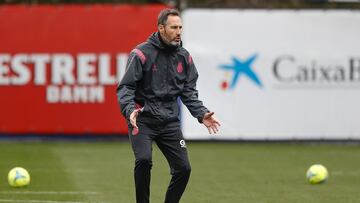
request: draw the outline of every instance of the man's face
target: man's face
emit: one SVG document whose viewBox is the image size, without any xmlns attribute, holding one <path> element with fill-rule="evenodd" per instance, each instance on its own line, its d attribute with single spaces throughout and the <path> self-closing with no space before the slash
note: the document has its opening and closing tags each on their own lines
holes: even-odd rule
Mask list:
<svg viewBox="0 0 360 203">
<path fill-rule="evenodd" d="M 179 45 L 181 40 L 182 24 L 181 18 L 179 16 L 169 15 L 168 17 L 165 25 L 159 25 L 159 31 L 161 35 L 161 36 L 166 42 L 166 43 L 174 45 Z"/>
</svg>

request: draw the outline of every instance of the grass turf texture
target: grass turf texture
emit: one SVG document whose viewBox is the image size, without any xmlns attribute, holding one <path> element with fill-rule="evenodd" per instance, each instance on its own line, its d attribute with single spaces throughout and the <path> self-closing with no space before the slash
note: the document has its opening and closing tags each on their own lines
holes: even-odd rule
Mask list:
<svg viewBox="0 0 360 203">
<path fill-rule="evenodd" d="M 235 143 L 187 143 L 192 165 L 192 172 L 189 184 L 182 199 L 183 203 L 290 203 L 319 203 L 360 202 L 360 149 L 358 145 L 321 144 L 257 143 L 251 144 Z M 130 203 L 135 202 L 133 175 L 133 155 L 129 143 L 125 142 L 44 142 L 0 142 L 0 202 L 55 202 Z M 170 179 L 168 165 L 158 148 L 154 145 L 151 190 L 151 202 L 158 203 L 162 202 Z M 31 185 L 25 188 L 11 188 L 7 182 L 7 172 L 15 166 L 21 166 L 27 169 L 31 176 Z M 330 178 L 325 184 L 317 185 L 311 185 L 305 181 L 305 173 L 309 166 L 315 163 L 320 163 L 326 166 L 330 173 Z"/>
</svg>

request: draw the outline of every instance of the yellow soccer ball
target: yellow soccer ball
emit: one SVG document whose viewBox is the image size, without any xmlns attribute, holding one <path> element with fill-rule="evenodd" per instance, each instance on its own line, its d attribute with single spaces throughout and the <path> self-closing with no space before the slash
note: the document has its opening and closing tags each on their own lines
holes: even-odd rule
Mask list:
<svg viewBox="0 0 360 203">
<path fill-rule="evenodd" d="M 30 176 L 27 170 L 21 167 L 16 167 L 12 169 L 11 169 L 8 174 L 8 183 L 13 187 L 22 187 L 26 186 L 30 184 Z"/>
<path fill-rule="evenodd" d="M 328 178 L 328 170 L 322 165 L 318 164 L 314 164 L 307 170 L 306 175 L 307 180 L 312 184 L 317 184 L 325 182 Z"/>
</svg>

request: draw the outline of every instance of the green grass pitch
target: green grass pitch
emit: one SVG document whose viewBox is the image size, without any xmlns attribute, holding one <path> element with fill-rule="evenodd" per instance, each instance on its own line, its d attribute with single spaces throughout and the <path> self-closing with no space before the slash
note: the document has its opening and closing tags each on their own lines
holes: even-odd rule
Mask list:
<svg viewBox="0 0 360 203">
<path fill-rule="evenodd" d="M 320 144 L 261 143 L 194 143 L 188 142 L 188 147 L 192 168 L 190 181 L 181 202 L 186 203 L 350 203 L 360 202 L 360 145 Z M 15 142 L 1 141 L 0 146 L 0 202 L 33 203 L 82 203 L 86 202 L 97 203 L 135 203 L 133 176 L 133 167 L 134 159 L 129 142 Z M 170 177 L 168 164 L 158 149 L 154 144 L 151 190 L 151 203 L 162 203 Z M 31 184 L 24 188 L 11 188 L 7 182 L 7 173 L 14 166 L 21 166 L 27 169 L 31 176 Z M 320 163 L 326 166 L 331 174 L 326 183 L 319 185 L 311 185 L 306 182 L 305 175 L 307 168 L 314 163 Z"/>
</svg>

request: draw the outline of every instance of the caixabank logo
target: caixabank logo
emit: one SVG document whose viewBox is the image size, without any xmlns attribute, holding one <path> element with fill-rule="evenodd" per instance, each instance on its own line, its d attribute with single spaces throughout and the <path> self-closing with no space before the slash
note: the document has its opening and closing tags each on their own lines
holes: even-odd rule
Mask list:
<svg viewBox="0 0 360 203">
<path fill-rule="evenodd" d="M 225 73 L 220 85 L 221 89 L 226 90 L 234 90 L 240 86 L 239 81 L 246 77 L 255 87 L 261 88 L 265 87 L 264 83 L 271 88 L 276 89 L 333 89 L 360 89 L 360 57 L 351 57 L 341 56 L 335 59 L 331 59 L 326 57 L 315 57 L 310 58 L 293 55 L 283 55 L 275 56 L 265 64 L 263 60 L 261 68 L 254 66 L 256 60 L 260 60 L 257 53 L 245 59 L 238 57 L 231 57 L 232 63 L 221 63 L 218 68 Z M 265 71 L 267 69 L 271 69 L 271 71 Z"/>
<path fill-rule="evenodd" d="M 273 78 L 275 78 L 276 83 L 275 88 L 289 88 L 306 89 L 304 88 L 312 89 L 325 88 L 329 89 L 333 88 L 340 89 L 346 89 L 353 88 L 360 89 L 360 57 L 348 56 L 338 56 L 335 58 L 322 57 L 324 58 L 319 57 L 308 59 L 302 59 L 301 57 L 293 55 L 283 55 L 275 58 L 271 66 Z"/>
<path fill-rule="evenodd" d="M 251 81 L 258 87 L 262 89 L 263 85 L 257 73 L 254 71 L 253 66 L 254 62 L 257 58 L 258 54 L 253 54 L 253 55 L 249 57 L 246 59 L 241 59 L 238 57 L 232 57 L 232 63 L 230 64 L 220 64 L 219 66 L 224 72 L 225 70 L 225 78 L 221 83 L 221 88 L 224 90 L 232 90 L 236 88 L 238 82 L 242 77 L 246 77 Z"/>
</svg>

